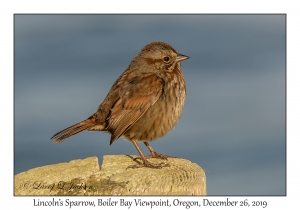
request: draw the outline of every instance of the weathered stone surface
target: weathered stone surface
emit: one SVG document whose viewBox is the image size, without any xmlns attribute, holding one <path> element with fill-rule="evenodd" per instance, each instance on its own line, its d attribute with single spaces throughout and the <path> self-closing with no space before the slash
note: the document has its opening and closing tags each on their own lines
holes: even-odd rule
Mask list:
<svg viewBox="0 0 300 210">
<path fill-rule="evenodd" d="M 148 160 L 155 163 L 165 162 L 172 165 L 161 169 L 142 168 L 132 169 L 125 169 L 130 165 L 136 165 L 138 160 L 133 160 L 137 156 L 121 155 L 107 155 L 103 157 L 103 162 L 101 170 L 99 166 L 97 157 L 91 157 L 81 160 L 73 160 L 68 163 L 62 163 L 35 168 L 19 174 L 15 175 L 14 191 L 15 195 L 206 195 L 206 179 L 204 170 L 196 164 L 184 159 L 176 158 L 168 158 L 168 160 L 152 159 Z"/>
</svg>

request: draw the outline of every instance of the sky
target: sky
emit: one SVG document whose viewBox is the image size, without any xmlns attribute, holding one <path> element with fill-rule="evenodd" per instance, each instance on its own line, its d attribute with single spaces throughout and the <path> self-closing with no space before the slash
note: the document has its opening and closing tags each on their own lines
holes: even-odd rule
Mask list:
<svg viewBox="0 0 300 210">
<path fill-rule="evenodd" d="M 188 60 L 182 62 L 182 69 L 187 85 L 187 96 L 184 109 L 179 123 L 166 136 L 150 143 L 154 149 L 160 153 L 187 159 L 200 165 L 206 172 L 208 195 L 286 195 L 286 15 L 281 15 L 14 15 L 14 174 L 40 166 L 97 156 L 101 165 L 103 156 L 114 154 L 138 154 L 131 142 L 120 139 L 109 146 L 110 135 L 102 132 L 83 132 L 55 146 L 50 139 L 56 132 L 85 119 L 95 112 L 116 79 L 127 68 L 131 61 L 147 43 L 154 41 L 163 41 L 173 46 L 179 53 L 189 56 Z M 147 154 L 147 149 L 141 144 L 142 151 Z"/>
</svg>

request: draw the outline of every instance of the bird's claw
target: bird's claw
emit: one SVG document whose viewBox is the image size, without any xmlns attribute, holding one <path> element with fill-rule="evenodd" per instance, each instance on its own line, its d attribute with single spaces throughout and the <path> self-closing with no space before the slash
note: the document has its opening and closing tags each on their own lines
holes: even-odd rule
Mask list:
<svg viewBox="0 0 300 210">
<path fill-rule="evenodd" d="M 131 165 L 126 168 L 126 170 L 130 168 L 132 168 L 132 169 L 145 167 L 149 168 L 160 169 L 163 167 L 169 167 L 172 165 L 164 163 L 156 164 L 150 163 L 150 162 L 145 160 L 143 163 L 140 163 L 135 165 Z"/>
</svg>

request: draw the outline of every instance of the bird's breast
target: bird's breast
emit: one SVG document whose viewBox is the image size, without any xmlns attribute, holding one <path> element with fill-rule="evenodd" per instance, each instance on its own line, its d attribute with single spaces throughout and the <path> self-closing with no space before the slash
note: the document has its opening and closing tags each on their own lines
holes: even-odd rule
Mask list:
<svg viewBox="0 0 300 210">
<path fill-rule="evenodd" d="M 161 72 L 158 76 L 164 81 L 163 90 L 159 99 L 146 111 L 142 117 L 138 120 L 124 133 L 124 137 L 128 139 L 134 139 L 138 141 L 148 141 L 156 139 L 163 136 L 169 132 L 176 125 L 180 118 L 183 109 L 186 96 L 186 87 L 185 83 L 184 78 L 180 70 L 175 71 L 167 71 Z"/>
</svg>

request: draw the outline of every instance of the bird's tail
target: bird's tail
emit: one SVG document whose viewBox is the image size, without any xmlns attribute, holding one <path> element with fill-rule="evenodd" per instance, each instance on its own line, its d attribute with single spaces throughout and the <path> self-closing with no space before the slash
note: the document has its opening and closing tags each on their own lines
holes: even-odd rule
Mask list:
<svg viewBox="0 0 300 210">
<path fill-rule="evenodd" d="M 56 144 L 60 143 L 66 139 L 72 136 L 85 130 L 88 130 L 95 126 L 96 116 L 96 114 L 94 114 L 87 119 L 83 121 L 73 125 L 55 134 L 51 137 L 52 140 L 55 139 L 54 144 Z"/>
</svg>

